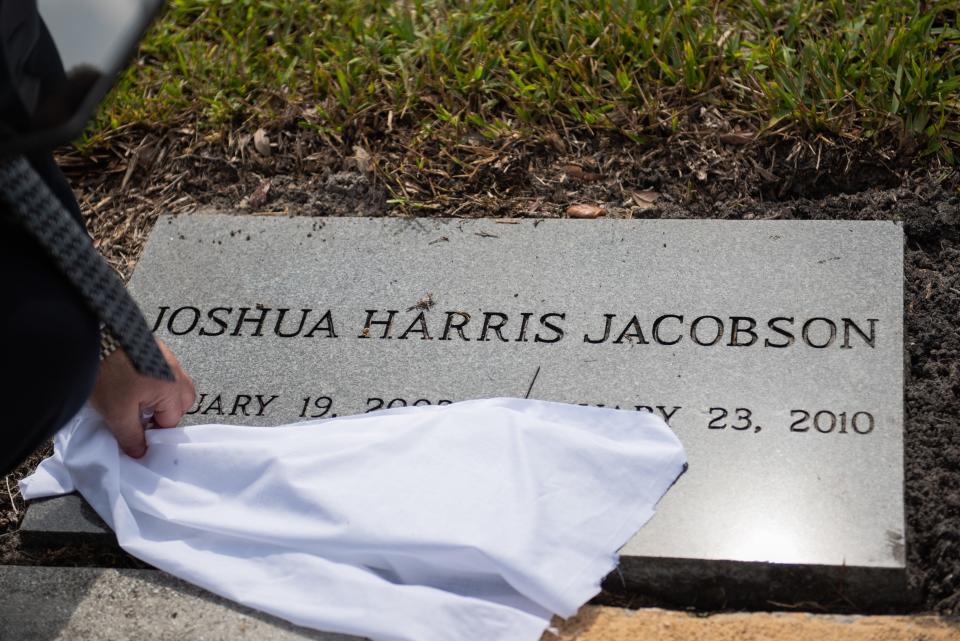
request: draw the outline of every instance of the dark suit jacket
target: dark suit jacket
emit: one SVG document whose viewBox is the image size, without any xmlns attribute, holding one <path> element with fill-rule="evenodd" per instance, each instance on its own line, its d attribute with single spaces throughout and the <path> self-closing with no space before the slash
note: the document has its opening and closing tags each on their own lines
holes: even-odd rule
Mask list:
<svg viewBox="0 0 960 641">
<path fill-rule="evenodd" d="M 36 0 L 0 0 L 0 134 L 28 129 L 42 94 L 51 87 L 61 85 L 65 79 L 63 65 L 50 34 L 37 11 Z"/>
<path fill-rule="evenodd" d="M 46 88 L 60 85 L 65 79 L 63 65 L 50 34 L 37 11 L 36 0 L 0 0 L 0 136 L 29 130 L 40 97 Z M 37 171 L 72 214 L 82 223 L 79 208 L 67 182 L 54 164 L 50 152 L 32 154 L 29 159 Z"/>
<path fill-rule="evenodd" d="M 38 244 L 0 210 L 0 297 L 4 302 L 4 314 L 0 319 L 0 388 L 13 400 L 0 423 L 0 474 L 4 474 L 72 416 L 87 399 L 97 372 L 98 321 Z M 36 0 L 0 0 L 0 136 L 29 130 L 37 103 L 49 81 L 60 82 L 64 75 L 59 56 L 47 30 L 36 10 Z M 29 156 L 33 166 L 71 213 L 82 224 L 79 207 L 66 180 L 55 164 L 50 150 Z"/>
</svg>

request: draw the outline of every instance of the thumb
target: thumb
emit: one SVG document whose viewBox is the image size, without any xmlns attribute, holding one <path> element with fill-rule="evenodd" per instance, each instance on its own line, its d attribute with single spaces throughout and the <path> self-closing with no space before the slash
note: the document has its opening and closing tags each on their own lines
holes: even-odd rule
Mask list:
<svg viewBox="0 0 960 641">
<path fill-rule="evenodd" d="M 139 406 L 132 403 L 127 411 L 107 421 L 108 426 L 116 439 L 120 448 L 124 453 L 133 458 L 140 458 L 145 454 L 147 449 L 143 427 L 140 420 Z"/>
</svg>

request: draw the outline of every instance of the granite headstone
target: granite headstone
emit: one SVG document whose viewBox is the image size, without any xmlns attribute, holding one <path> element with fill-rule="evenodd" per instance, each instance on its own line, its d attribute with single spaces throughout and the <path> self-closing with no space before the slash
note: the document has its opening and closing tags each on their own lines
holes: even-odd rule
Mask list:
<svg viewBox="0 0 960 641">
<path fill-rule="evenodd" d="M 653 594 L 662 601 L 713 607 L 813 600 L 878 607 L 906 600 L 903 473 L 902 225 L 893 222 L 811 221 L 631 221 L 258 218 L 202 214 L 159 219 L 130 285 L 156 334 L 173 348 L 197 383 L 198 399 L 185 421 L 266 425 L 408 405 L 439 404 L 476 397 L 519 396 L 653 412 L 667 420 L 687 448 L 690 467 L 660 504 L 656 516 L 623 548 L 620 572 L 607 583 Z"/>
</svg>

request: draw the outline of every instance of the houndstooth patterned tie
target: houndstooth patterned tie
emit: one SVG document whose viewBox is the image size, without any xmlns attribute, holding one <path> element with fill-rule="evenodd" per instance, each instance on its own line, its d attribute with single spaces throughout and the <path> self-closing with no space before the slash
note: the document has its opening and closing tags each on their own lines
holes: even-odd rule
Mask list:
<svg viewBox="0 0 960 641">
<path fill-rule="evenodd" d="M 82 297 L 113 335 L 137 371 L 145 376 L 172 381 L 174 376 L 151 333 L 144 317 L 118 276 L 93 247 L 87 234 L 23 157 L 0 158 L 0 198 L 14 219 L 41 244 Z"/>
</svg>

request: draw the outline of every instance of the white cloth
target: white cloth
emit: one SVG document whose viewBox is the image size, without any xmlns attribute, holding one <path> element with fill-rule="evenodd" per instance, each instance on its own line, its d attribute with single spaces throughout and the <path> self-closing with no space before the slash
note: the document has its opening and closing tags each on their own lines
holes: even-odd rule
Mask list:
<svg viewBox="0 0 960 641">
<path fill-rule="evenodd" d="M 55 452 L 20 487 L 27 499 L 78 491 L 114 530 L 123 549 L 154 566 L 225 597 L 305 626 L 388 641 L 536 641 L 555 613 L 567 618 L 599 590 L 599 581 L 616 566 L 618 548 L 652 516 L 655 504 L 685 467 L 684 448 L 663 421 L 650 414 L 518 399 L 489 399 L 440 406 L 412 407 L 279 427 L 209 425 L 147 431 L 148 453 L 141 461 L 124 456 L 94 410 L 85 409 L 55 436 Z"/>
</svg>

